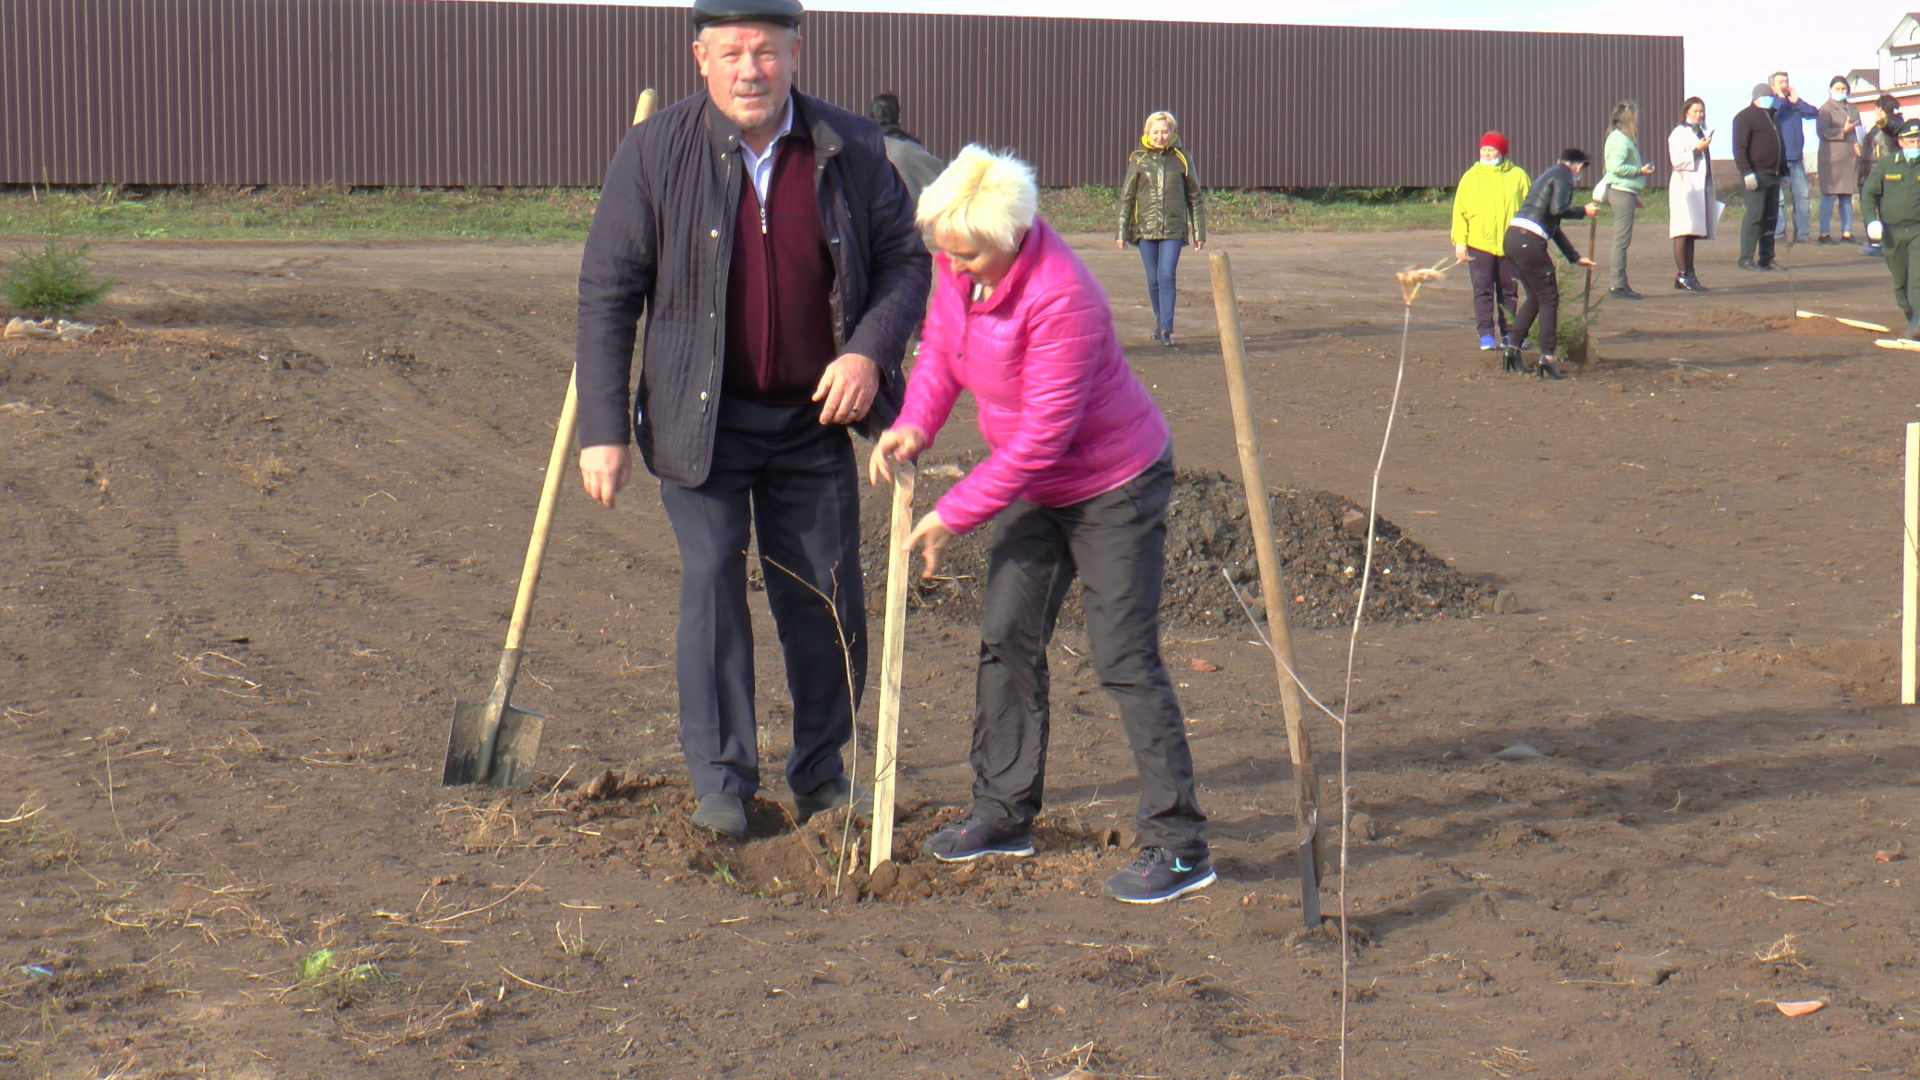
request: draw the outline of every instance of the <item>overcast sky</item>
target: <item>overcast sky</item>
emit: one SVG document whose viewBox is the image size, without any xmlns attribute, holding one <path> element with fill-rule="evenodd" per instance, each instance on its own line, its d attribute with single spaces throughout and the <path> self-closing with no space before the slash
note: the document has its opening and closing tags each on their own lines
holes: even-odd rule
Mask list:
<svg viewBox="0 0 1920 1080">
<path fill-rule="evenodd" d="M 1817 104 L 1826 99 L 1826 82 L 1834 75 L 1876 64 L 1878 46 L 1888 37 L 1905 8 L 1870 9 L 1844 4 L 1828 16 L 1815 7 L 1718 0 L 1570 0 L 1451 0 L 1443 5 L 1429 0 L 1344 0 L 1336 5 L 1243 0 L 988 0 L 905 3 L 880 0 L 802 0 L 809 11 L 901 11 L 950 14 L 1078 17 L 1096 8 L 1102 17 L 1126 19 L 1418 27 L 1428 28 L 1666 35 L 1684 38 L 1686 94 L 1702 96 L 1709 104 L 1709 121 L 1719 132 L 1715 152 L 1726 157 L 1732 114 L 1748 103 L 1747 93 L 1773 70 L 1788 69 L 1803 98 Z M 1648 104 L 1648 131 L 1665 133 L 1667 107 Z M 686 7 L 686 3 L 661 4 L 637 0 L 601 0 L 643 6 Z"/>
</svg>

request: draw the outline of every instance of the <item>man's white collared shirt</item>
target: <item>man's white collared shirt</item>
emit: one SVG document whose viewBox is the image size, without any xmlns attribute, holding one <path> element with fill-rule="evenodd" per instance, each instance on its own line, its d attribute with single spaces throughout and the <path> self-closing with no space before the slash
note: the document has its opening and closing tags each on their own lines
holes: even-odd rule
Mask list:
<svg viewBox="0 0 1920 1080">
<path fill-rule="evenodd" d="M 764 154 L 756 154 L 743 137 L 740 146 L 740 151 L 759 200 L 763 208 L 766 203 L 776 152 L 780 143 L 792 130 L 794 111 L 791 96 L 785 106 L 780 128 L 768 145 Z"/>
</svg>

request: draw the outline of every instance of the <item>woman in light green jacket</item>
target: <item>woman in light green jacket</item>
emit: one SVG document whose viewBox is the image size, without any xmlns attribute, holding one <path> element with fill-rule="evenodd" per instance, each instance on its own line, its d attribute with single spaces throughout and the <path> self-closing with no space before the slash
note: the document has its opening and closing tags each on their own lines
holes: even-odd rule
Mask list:
<svg viewBox="0 0 1920 1080">
<path fill-rule="evenodd" d="M 1461 176 L 1454 199 L 1451 233 L 1456 258 L 1468 265 L 1473 291 L 1475 318 L 1479 336 L 1479 348 L 1483 351 L 1506 345 L 1509 318 L 1518 306 L 1518 276 L 1513 264 L 1505 257 L 1504 238 L 1508 226 L 1525 199 L 1530 185 L 1528 174 L 1508 158 L 1509 142 L 1499 131 L 1488 131 L 1480 138 L 1477 161 Z"/>
<path fill-rule="evenodd" d="M 1653 173 L 1655 166 L 1643 162 L 1635 141 L 1637 137 L 1637 104 L 1632 101 L 1622 101 L 1613 108 L 1610 120 L 1611 130 L 1605 142 L 1603 167 L 1607 201 L 1614 212 L 1610 295 L 1626 299 L 1642 299 L 1641 295 L 1630 287 L 1627 272 L 1627 255 L 1632 239 L 1635 214 L 1640 205 L 1639 193 L 1644 189 L 1646 176 Z"/>
</svg>

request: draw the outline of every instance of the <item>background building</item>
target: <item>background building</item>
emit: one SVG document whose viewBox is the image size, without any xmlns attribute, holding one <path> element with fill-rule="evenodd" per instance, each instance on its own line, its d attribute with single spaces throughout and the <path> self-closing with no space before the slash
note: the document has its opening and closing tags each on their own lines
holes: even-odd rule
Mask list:
<svg viewBox="0 0 1920 1080">
<path fill-rule="evenodd" d="M 638 90 L 653 85 L 669 100 L 698 89 L 684 8 L 405 0 L 0 0 L 0 183 L 595 186 L 631 114 Z M 1046 186 L 1117 182 L 1145 114 L 1164 107 L 1179 116 L 1202 182 L 1212 187 L 1439 186 L 1455 183 L 1483 129 L 1505 130 L 1520 163 L 1537 171 L 1567 145 L 1598 154 L 1613 101 L 1636 97 L 1658 118 L 1682 98 L 1683 41 L 1674 37 L 831 12 L 809 13 L 801 86 L 855 110 L 883 89 L 902 96 L 905 126 L 944 156 L 970 140 L 1013 150 L 1034 161 Z"/>
</svg>

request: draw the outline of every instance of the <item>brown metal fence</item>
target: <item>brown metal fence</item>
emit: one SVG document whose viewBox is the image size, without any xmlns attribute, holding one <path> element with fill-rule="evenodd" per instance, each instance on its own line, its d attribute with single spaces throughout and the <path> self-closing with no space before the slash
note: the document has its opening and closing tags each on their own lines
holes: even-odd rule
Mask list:
<svg viewBox="0 0 1920 1080">
<path fill-rule="evenodd" d="M 656 86 L 668 100 L 698 90 L 684 8 L 392 0 L 0 0 L 0 183 L 277 184 L 587 186 L 597 184 L 642 86 Z M 970 140 L 1015 150 L 1034 162 L 1047 186 L 1116 182 L 1147 112 L 1173 110 L 1202 182 L 1217 187 L 1438 186 L 1455 183 L 1482 129 L 1507 131 L 1521 164 L 1541 168 L 1563 146 L 1578 144 L 1597 156 L 1609 107 L 1620 96 L 1645 102 L 1643 150 L 1657 145 L 1682 97 L 1682 40 L 1668 37 L 822 12 L 809 14 L 800 75 L 804 88 L 856 110 L 882 89 L 902 95 L 905 124 L 941 155 Z"/>
</svg>

